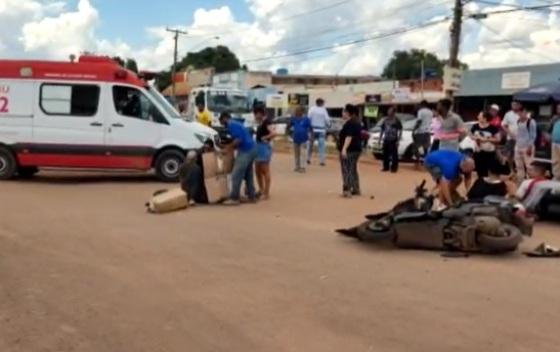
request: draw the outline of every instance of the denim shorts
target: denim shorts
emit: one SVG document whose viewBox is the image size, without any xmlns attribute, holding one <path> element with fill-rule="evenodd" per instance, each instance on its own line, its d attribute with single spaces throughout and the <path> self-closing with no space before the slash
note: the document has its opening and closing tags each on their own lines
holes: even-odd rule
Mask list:
<svg viewBox="0 0 560 352">
<path fill-rule="evenodd" d="M 261 163 L 268 163 L 271 161 L 272 153 L 272 146 L 268 143 L 263 142 L 259 142 L 258 144 L 257 142 L 257 156 L 255 160 L 256 162 Z"/>
</svg>

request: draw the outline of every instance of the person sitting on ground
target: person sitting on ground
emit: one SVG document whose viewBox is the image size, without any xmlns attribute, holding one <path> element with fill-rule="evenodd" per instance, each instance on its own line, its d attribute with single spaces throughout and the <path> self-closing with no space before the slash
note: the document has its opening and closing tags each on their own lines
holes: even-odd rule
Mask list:
<svg viewBox="0 0 560 352">
<path fill-rule="evenodd" d="M 187 198 L 190 206 L 197 204 L 207 204 L 208 200 L 204 183 L 204 176 L 200 160 L 200 154 L 195 151 L 189 151 L 187 154 L 186 159 L 180 170 L 180 177 L 181 189 L 187 194 Z"/>
<path fill-rule="evenodd" d="M 522 202 L 527 212 L 532 213 L 536 213 L 542 200 L 545 195 L 551 192 L 555 193 L 560 191 L 560 182 L 556 181 L 547 180 L 547 167 L 541 163 L 537 162 L 533 162 L 530 166 L 528 172 L 530 179 L 523 181 L 517 191 L 516 196 L 518 200 Z"/>
<path fill-rule="evenodd" d="M 425 166 L 430 173 L 436 184 L 436 189 L 440 202 L 445 206 L 450 206 L 454 204 L 453 198 L 457 195 L 457 190 L 463 180 L 466 190 L 470 189 L 472 178 L 472 174 L 475 168 L 474 160 L 470 157 L 459 152 L 451 150 L 440 150 L 429 153 L 425 160 Z"/>
<path fill-rule="evenodd" d="M 505 181 L 500 178 L 500 167 L 495 163 L 489 165 L 488 172 L 488 176 L 478 178 L 468 192 L 466 197 L 471 201 L 482 202 L 487 196 L 496 196 L 505 197 L 509 195 L 513 195 L 515 192 L 509 188 Z"/>
</svg>

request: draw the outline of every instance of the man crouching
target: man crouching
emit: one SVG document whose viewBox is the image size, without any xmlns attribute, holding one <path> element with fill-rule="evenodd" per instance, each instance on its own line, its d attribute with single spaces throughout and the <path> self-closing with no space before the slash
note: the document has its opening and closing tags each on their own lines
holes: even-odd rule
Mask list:
<svg viewBox="0 0 560 352">
<path fill-rule="evenodd" d="M 472 173 L 475 168 L 475 163 L 472 158 L 456 151 L 450 150 L 441 150 L 429 153 L 425 160 L 425 166 L 430 173 L 436 184 L 436 188 L 440 202 L 448 207 L 454 204 L 454 196 L 457 195 L 457 190 L 461 183 L 464 182 L 465 188 L 468 192 L 472 183 Z"/>
</svg>

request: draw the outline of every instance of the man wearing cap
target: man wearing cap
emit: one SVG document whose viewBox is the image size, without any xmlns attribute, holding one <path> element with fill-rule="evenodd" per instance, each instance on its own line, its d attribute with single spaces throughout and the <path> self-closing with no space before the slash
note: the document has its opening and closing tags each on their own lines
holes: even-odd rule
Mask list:
<svg viewBox="0 0 560 352">
<path fill-rule="evenodd" d="M 489 112 L 492 116 L 489 122 L 491 126 L 492 125 L 501 130 L 502 126 L 502 120 L 500 116 L 499 115 L 500 110 L 500 106 L 496 104 L 492 104 L 490 107 Z"/>
</svg>

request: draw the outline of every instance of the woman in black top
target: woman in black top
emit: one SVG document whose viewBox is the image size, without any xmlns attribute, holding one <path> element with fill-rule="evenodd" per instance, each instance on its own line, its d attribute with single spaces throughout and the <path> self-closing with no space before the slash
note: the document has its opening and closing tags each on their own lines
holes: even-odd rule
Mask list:
<svg viewBox="0 0 560 352">
<path fill-rule="evenodd" d="M 479 178 L 488 176 L 489 166 L 496 162 L 496 147 L 499 142 L 499 134 L 500 132 L 498 128 L 490 124 L 491 114 L 487 112 L 479 113 L 478 122 L 471 129 L 471 134 L 477 145 L 477 150 L 475 150 L 474 158 L 476 166 L 476 170 Z"/>
<path fill-rule="evenodd" d="M 500 178 L 500 166 L 496 163 L 494 163 L 489 166 L 488 171 L 488 177 L 479 177 L 475 182 L 468 192 L 467 197 L 470 201 L 474 201 L 481 202 L 488 196 L 499 196 L 504 197 L 509 194 L 508 187 L 506 183 Z"/>
<path fill-rule="evenodd" d="M 264 107 L 258 106 L 254 108 L 254 113 L 255 119 L 259 125 L 256 132 L 257 152 L 257 156 L 255 160 L 255 172 L 259 188 L 259 192 L 263 200 L 269 199 L 270 194 L 271 182 L 270 163 L 272 155 L 272 150 L 271 141 L 276 135 L 273 128 L 271 119 L 267 118 Z"/>
<path fill-rule="evenodd" d="M 358 196 L 361 194 L 359 182 L 359 178 L 357 164 L 362 151 L 361 135 L 362 127 L 358 115 L 358 107 L 348 104 L 345 108 L 343 115 L 345 122 L 339 135 L 337 147 L 340 153 L 340 160 L 343 183 L 343 196 L 348 198 L 354 195 Z"/>
</svg>

